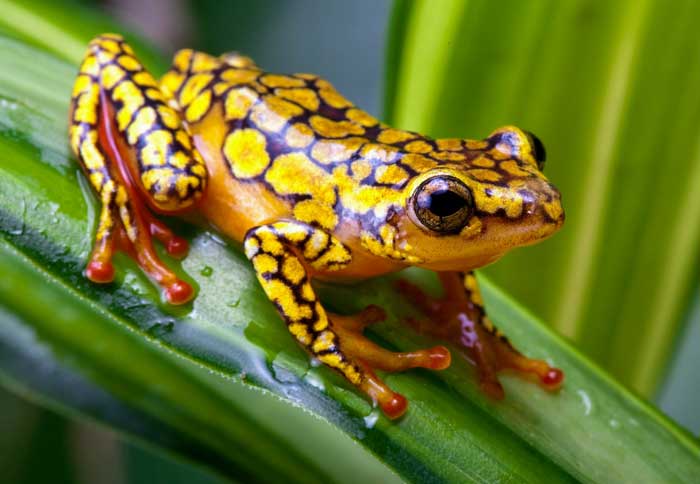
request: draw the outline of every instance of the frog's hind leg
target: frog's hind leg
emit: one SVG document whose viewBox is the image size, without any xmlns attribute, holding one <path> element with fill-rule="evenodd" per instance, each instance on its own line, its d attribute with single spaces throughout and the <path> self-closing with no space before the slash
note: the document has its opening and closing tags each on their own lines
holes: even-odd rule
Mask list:
<svg viewBox="0 0 700 484">
<path fill-rule="evenodd" d="M 133 51 L 119 36 L 108 34 L 96 38 L 90 44 L 74 86 L 71 105 L 70 142 L 83 170 L 99 197 L 101 207 L 94 247 L 86 271 L 87 277 L 96 282 L 104 283 L 113 280 L 114 272 L 111 260 L 115 251 L 121 250 L 131 255 L 148 275 L 163 288 L 170 303 L 185 303 L 192 295 L 192 289 L 161 261 L 155 252 L 152 237 L 160 240 L 172 256 L 183 256 L 187 250 L 187 242 L 175 235 L 150 212 L 178 213 L 188 208 L 201 196 L 206 180 L 206 169 L 180 119 L 179 113 L 166 104 L 166 99 L 155 80 L 133 55 Z"/>
<path fill-rule="evenodd" d="M 321 362 L 336 370 L 378 404 L 388 417 L 397 418 L 405 412 L 408 404 L 403 396 L 394 392 L 375 374 L 374 370 L 397 371 L 418 367 L 433 369 L 443 369 L 450 365 L 450 352 L 442 346 L 405 353 L 390 352 L 367 340 L 361 333 L 366 325 L 384 319 L 384 312 L 373 306 L 354 316 L 343 316 L 327 313 L 319 301 L 311 285 L 307 267 L 319 271 L 340 270 L 351 261 L 350 251 L 340 242 L 321 230 L 296 221 L 282 221 L 251 229 L 245 237 L 245 253 L 252 262 L 259 281 L 270 300 L 275 303 L 290 332 L 305 349 Z"/>
<path fill-rule="evenodd" d="M 403 280 L 398 281 L 399 289 L 411 299 L 430 319 L 425 322 L 414 322 L 419 331 L 448 340 L 464 350 L 465 356 L 472 360 L 478 371 L 481 387 L 486 393 L 495 398 L 503 398 L 504 390 L 496 374 L 503 369 L 510 369 L 525 376 L 532 375 L 547 389 L 557 389 L 564 379 L 561 370 L 552 367 L 544 361 L 526 357 L 515 348 L 501 331 L 494 326 L 486 314 L 477 281 L 474 273 L 443 272 L 438 274 L 444 289 L 444 297 L 437 299 L 430 298 L 419 288 Z"/>
</svg>

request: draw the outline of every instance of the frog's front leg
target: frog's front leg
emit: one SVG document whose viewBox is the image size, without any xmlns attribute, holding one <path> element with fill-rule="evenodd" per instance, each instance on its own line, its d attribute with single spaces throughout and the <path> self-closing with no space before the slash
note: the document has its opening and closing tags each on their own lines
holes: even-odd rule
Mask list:
<svg viewBox="0 0 700 484">
<path fill-rule="evenodd" d="M 292 334 L 314 357 L 344 375 L 346 379 L 363 391 L 369 398 L 378 403 L 387 416 L 395 418 L 403 414 L 407 407 L 406 398 L 392 391 L 375 373 L 375 369 L 394 372 L 417 367 L 443 369 L 450 365 L 450 353 L 442 346 L 412 352 L 396 353 L 381 348 L 364 337 L 362 331 L 366 325 L 384 319 L 383 311 L 371 306 L 356 316 L 343 316 L 326 313 L 312 288 L 308 269 L 319 271 L 338 270 L 350 264 L 352 257 L 349 249 L 332 236 L 321 230 L 296 221 L 281 221 L 251 229 L 245 237 L 245 253 L 254 266 L 258 279 L 269 299 L 273 301 Z"/>
<path fill-rule="evenodd" d="M 167 299 L 174 304 L 185 303 L 192 295 L 192 288 L 163 264 L 154 251 L 152 236 L 161 241 L 172 256 L 184 256 L 188 245 L 153 216 L 150 210 L 165 214 L 178 213 L 191 206 L 202 194 L 206 180 L 206 168 L 182 122 L 179 113 L 169 106 L 156 81 L 134 56 L 132 49 L 118 35 L 106 34 L 91 41 L 74 85 L 71 104 L 70 133 L 71 146 L 92 186 L 98 194 L 101 206 L 95 243 L 85 274 L 95 282 L 110 282 L 115 275 L 111 260 L 115 250 L 122 250 L 131 255 L 151 278 L 164 288 Z"/>
<path fill-rule="evenodd" d="M 557 389 L 563 381 L 563 373 L 559 369 L 549 366 L 545 361 L 528 358 L 515 349 L 505 335 L 495 327 L 486 314 L 477 280 L 475 274 L 471 271 L 466 273 L 452 272 L 438 272 L 444 291 L 442 298 L 433 299 L 416 286 L 403 280 L 398 281 L 399 289 L 403 292 L 427 314 L 430 321 L 415 323 L 420 331 L 452 342 L 459 347 L 464 349 L 467 357 L 472 360 L 477 368 L 482 389 L 494 398 L 503 398 L 504 394 L 503 388 L 497 377 L 497 372 L 504 369 L 510 369 L 525 375 L 534 375 L 546 389 Z"/>
</svg>

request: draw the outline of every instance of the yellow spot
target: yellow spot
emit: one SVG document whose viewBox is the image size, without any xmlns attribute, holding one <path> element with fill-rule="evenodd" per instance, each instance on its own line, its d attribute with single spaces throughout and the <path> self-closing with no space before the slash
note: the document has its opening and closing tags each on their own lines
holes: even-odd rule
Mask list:
<svg viewBox="0 0 700 484">
<path fill-rule="evenodd" d="M 378 135 L 377 139 L 380 143 L 393 144 L 403 142 L 417 137 L 416 133 L 390 128 L 384 130 Z"/>
<path fill-rule="evenodd" d="M 129 117 L 139 109 L 143 105 L 145 101 L 139 88 L 134 83 L 129 80 L 126 80 L 113 89 L 112 96 L 115 101 L 121 101 L 123 105 L 119 112 L 124 111 L 123 118 L 119 122 L 120 130 L 123 130 L 122 123 L 129 124 L 125 122 L 124 118 L 128 115 Z"/>
<path fill-rule="evenodd" d="M 487 152 L 491 158 L 498 161 L 510 159 L 512 157 L 511 153 L 511 149 L 510 145 L 503 143 L 499 143 L 497 146 Z"/>
<path fill-rule="evenodd" d="M 268 229 L 264 227 L 264 229 L 256 231 L 256 235 L 257 235 L 261 242 L 263 251 L 273 255 L 280 256 L 285 252 L 284 247 L 277 236 Z"/>
<path fill-rule="evenodd" d="M 156 193 L 155 197 L 159 201 L 166 201 L 168 198 L 164 198 L 170 185 L 173 174 L 172 170 L 169 168 L 159 168 L 148 170 L 142 173 L 141 180 L 145 188 L 150 191 Z"/>
<path fill-rule="evenodd" d="M 226 120 L 243 119 L 247 116 L 251 106 L 255 103 L 259 95 L 250 88 L 244 87 L 232 89 L 227 93 L 224 106 L 225 116 Z"/>
<path fill-rule="evenodd" d="M 245 244 L 244 245 L 246 257 L 251 260 L 260 250 L 258 239 L 252 237 L 245 240 Z"/>
<path fill-rule="evenodd" d="M 364 111 L 356 108 L 351 108 L 346 113 L 347 118 L 363 126 L 368 127 L 374 126 L 378 123 L 377 119 L 370 115 Z"/>
<path fill-rule="evenodd" d="M 129 127 L 127 133 L 127 138 L 128 142 L 131 146 L 135 145 L 139 137 L 144 133 L 150 130 L 154 126 L 156 119 L 156 115 L 154 109 L 150 105 L 140 110 L 135 117 L 133 123 Z M 123 130 L 130 120 L 131 119 L 129 111 L 122 109 L 118 115 L 119 130 Z"/>
<path fill-rule="evenodd" d="M 92 83 L 92 79 L 88 76 L 82 74 L 77 77 L 73 87 L 72 95 L 74 98 L 85 91 L 89 90 Z"/>
<path fill-rule="evenodd" d="M 403 168 L 394 164 L 389 165 L 381 165 L 376 169 L 375 176 L 376 180 L 380 183 L 395 185 L 402 184 L 408 179 L 409 175 Z"/>
<path fill-rule="evenodd" d="M 180 143 L 186 150 L 190 150 L 192 147 L 192 145 L 190 137 L 183 129 L 178 129 L 176 133 L 176 138 Z"/>
<path fill-rule="evenodd" d="M 134 58 L 128 55 L 122 55 L 118 58 L 118 62 L 121 66 L 130 71 L 137 71 L 141 69 L 141 64 Z"/>
<path fill-rule="evenodd" d="M 141 150 L 141 161 L 144 166 L 160 166 L 165 164 L 172 147 L 173 137 L 171 133 L 165 130 L 158 130 L 148 133 L 145 137 L 145 144 Z"/>
<path fill-rule="evenodd" d="M 339 354 L 335 353 L 325 353 L 327 354 L 318 355 L 317 358 L 322 362 L 330 367 L 335 368 L 339 368 L 344 365 L 342 359 Z"/>
<path fill-rule="evenodd" d="M 439 150 L 444 151 L 458 151 L 462 150 L 462 140 L 454 138 L 452 139 L 439 139 L 435 141 Z"/>
<path fill-rule="evenodd" d="M 504 161 L 499 164 L 499 168 L 515 176 L 523 177 L 531 175 L 531 173 L 520 168 L 517 163 L 513 159 L 508 161 Z"/>
<path fill-rule="evenodd" d="M 196 98 L 210 81 L 213 79 L 213 75 L 206 73 L 196 74 L 188 78 L 180 93 L 179 100 L 180 105 L 186 106 Z"/>
<path fill-rule="evenodd" d="M 318 97 L 314 91 L 308 88 L 280 88 L 275 90 L 275 94 L 281 97 L 294 102 L 300 105 L 310 111 L 317 111 L 319 106 L 319 101 Z"/>
<path fill-rule="evenodd" d="M 88 169 L 89 170 L 95 170 L 104 167 L 104 159 L 101 153 L 97 148 L 95 143 L 97 132 L 92 132 L 88 135 L 91 137 L 80 145 L 80 156 L 83 162 Z"/>
<path fill-rule="evenodd" d="M 477 180 L 482 181 L 496 182 L 501 179 L 501 175 L 493 170 L 484 169 L 480 169 L 470 169 L 467 173 L 473 178 Z"/>
<path fill-rule="evenodd" d="M 178 71 L 186 72 L 189 68 L 190 61 L 192 57 L 193 53 L 193 49 L 182 49 L 177 52 L 174 57 L 173 61 L 173 65 Z"/>
<path fill-rule="evenodd" d="M 110 64 L 103 69 L 101 75 L 101 83 L 103 87 L 107 89 L 111 89 L 120 81 L 126 76 L 126 72 L 122 69 L 116 65 Z"/>
<path fill-rule="evenodd" d="M 279 269 L 277 260 L 269 254 L 262 253 L 255 256 L 252 261 L 256 272 L 259 276 L 266 273 L 272 274 L 277 273 Z"/>
<path fill-rule="evenodd" d="M 311 125 L 316 132 L 322 136 L 330 138 L 338 138 L 350 135 L 361 135 L 365 133 L 364 128 L 356 124 L 349 121 L 336 121 L 317 115 L 313 115 L 310 120 Z"/>
<path fill-rule="evenodd" d="M 307 346 L 312 343 L 312 339 L 305 325 L 301 323 L 293 323 L 288 326 L 289 330 L 296 339 L 304 345 Z"/>
<path fill-rule="evenodd" d="M 474 216 L 470 220 L 467 226 L 462 229 L 459 234 L 461 238 L 470 238 L 475 236 L 481 233 L 483 228 L 483 225 L 481 221 L 478 217 Z"/>
<path fill-rule="evenodd" d="M 352 107 L 352 103 L 339 94 L 330 83 L 319 78 L 316 82 L 317 87 L 319 87 L 319 94 L 325 103 L 332 107 L 340 109 L 348 107 Z"/>
<path fill-rule="evenodd" d="M 438 159 L 448 161 L 463 161 L 467 158 L 464 154 L 456 152 L 443 151 L 441 152 L 432 152 L 431 156 Z"/>
<path fill-rule="evenodd" d="M 168 160 L 169 164 L 174 167 L 180 169 L 185 169 L 190 162 L 190 158 L 185 153 L 181 151 L 177 151 L 176 153 L 171 156 Z"/>
<path fill-rule="evenodd" d="M 186 200 L 190 188 L 197 189 L 200 184 L 200 180 L 195 177 L 183 175 L 177 175 L 175 178 L 175 188 L 182 202 L 179 200 L 167 200 L 172 203 L 171 207 L 174 208 L 185 205 L 189 205 L 193 200 Z"/>
<path fill-rule="evenodd" d="M 366 144 L 361 151 L 361 155 L 365 158 L 371 160 L 375 160 L 381 163 L 393 163 L 396 159 L 399 152 L 397 148 L 390 145 L 371 143 L 373 144 Z"/>
<path fill-rule="evenodd" d="M 336 225 L 338 220 L 335 212 L 332 206 L 320 202 L 312 199 L 308 199 L 297 203 L 294 208 L 294 217 L 299 221 L 311 224 L 317 224 L 328 230 L 332 230 Z"/>
<path fill-rule="evenodd" d="M 355 181 L 360 182 L 372 173 L 372 166 L 367 160 L 361 159 L 360 160 L 354 161 L 351 166 L 352 173 L 352 177 Z"/>
<path fill-rule="evenodd" d="M 303 109 L 296 105 L 275 96 L 265 96 L 262 102 L 255 105 L 252 110 L 251 119 L 262 129 L 271 132 L 279 132 L 287 123 L 291 117 L 297 116 L 303 114 Z"/>
<path fill-rule="evenodd" d="M 562 214 L 563 209 L 560 203 L 544 203 L 544 209 L 551 219 L 555 220 L 559 220 Z"/>
<path fill-rule="evenodd" d="M 98 86 L 96 84 L 92 84 L 87 92 L 84 92 L 78 99 L 74 114 L 74 118 L 76 122 L 83 122 L 93 124 L 97 123 L 97 106 L 99 90 Z"/>
<path fill-rule="evenodd" d="M 316 257 L 320 252 L 326 248 L 330 240 L 330 236 L 326 232 L 319 230 L 315 230 L 312 234 L 309 240 L 305 245 L 303 254 L 306 259 L 312 259 Z"/>
<path fill-rule="evenodd" d="M 327 164 L 347 161 L 360 147 L 364 143 L 368 141 L 363 138 L 350 138 L 339 140 L 319 140 L 313 147 L 311 153 L 312 157 L 321 163 Z"/>
<path fill-rule="evenodd" d="M 521 215 L 522 211 L 523 201 L 521 197 L 517 194 L 512 186 L 505 187 L 493 186 L 489 186 L 490 196 L 485 193 L 486 187 L 478 190 L 471 190 L 474 195 L 476 206 L 483 211 L 492 214 L 499 210 L 504 210 L 506 214 L 509 218 L 515 218 Z"/>
<path fill-rule="evenodd" d="M 286 222 L 277 222 L 272 225 L 274 229 L 283 234 L 284 238 L 294 243 L 298 243 L 305 239 L 309 231 L 310 230 L 302 225 L 292 222 L 284 221 Z"/>
<path fill-rule="evenodd" d="M 98 76 L 99 74 L 100 67 L 95 56 L 93 55 L 87 55 L 80 67 L 80 72 L 87 74 L 91 76 Z"/>
<path fill-rule="evenodd" d="M 404 149 L 410 152 L 417 153 L 427 153 L 432 151 L 432 147 L 426 142 L 422 140 L 417 140 L 406 144 Z"/>
<path fill-rule="evenodd" d="M 487 168 L 491 168 L 495 166 L 495 162 L 491 159 L 485 156 L 482 155 L 471 161 L 472 166 L 473 165 L 479 167 Z"/>
<path fill-rule="evenodd" d="M 213 70 L 220 66 L 219 62 L 216 58 L 204 53 L 196 52 L 192 63 L 192 72 L 196 73 Z"/>
<path fill-rule="evenodd" d="M 271 88 L 280 88 L 301 87 L 305 86 L 305 81 L 295 78 L 282 75 L 268 74 L 261 77 L 261 82 Z"/>
<path fill-rule="evenodd" d="M 240 54 L 236 52 L 230 52 L 224 54 L 220 56 L 220 59 L 227 64 L 233 67 L 238 68 L 257 68 L 253 60 L 249 57 Z"/>
<path fill-rule="evenodd" d="M 206 90 L 195 98 L 195 100 L 190 103 L 185 112 L 185 117 L 188 123 L 194 123 L 202 119 L 209 109 L 211 105 L 212 94 L 211 90 Z"/>
<path fill-rule="evenodd" d="M 313 344 L 312 348 L 312 352 L 316 354 L 326 351 L 330 350 L 334 347 L 336 338 L 335 334 L 333 332 L 326 330 L 319 334 L 316 338 Z"/>
<path fill-rule="evenodd" d="M 213 87 L 214 94 L 217 96 L 220 96 L 232 86 L 228 83 L 224 82 L 217 82 Z"/>
<path fill-rule="evenodd" d="M 89 177 L 91 183 L 95 188 L 95 189 L 99 191 L 101 187 L 104 180 L 104 177 L 102 173 L 98 172 L 92 172 Z"/>
<path fill-rule="evenodd" d="M 234 131 L 227 136 L 223 148 L 225 156 L 236 178 L 251 178 L 262 174 L 270 162 L 270 158 L 266 148 L 266 139 L 261 133 L 253 129 L 248 128 Z"/>
<path fill-rule="evenodd" d="M 303 299 L 310 302 L 315 300 L 316 298 L 315 294 L 311 285 L 309 282 L 305 282 L 301 287 L 301 295 Z M 325 328 L 322 328 L 318 330 L 321 330 Z"/>
<path fill-rule="evenodd" d="M 157 110 L 161 120 L 166 127 L 175 130 L 179 129 L 181 126 L 181 121 L 179 115 L 171 108 L 164 104 L 157 106 Z"/>
<path fill-rule="evenodd" d="M 484 140 L 465 140 L 465 144 L 467 149 L 470 150 L 483 150 L 487 148 L 488 146 L 488 141 Z"/>
<path fill-rule="evenodd" d="M 287 256 L 284 261 L 282 267 L 282 273 L 287 280 L 296 286 L 302 281 L 306 274 L 304 267 L 296 256 Z"/>
<path fill-rule="evenodd" d="M 247 84 L 251 83 L 257 79 L 260 74 L 258 71 L 246 69 L 227 69 L 220 75 L 221 79 L 231 84 Z"/>
<path fill-rule="evenodd" d="M 289 127 L 285 135 L 285 140 L 288 146 L 295 148 L 305 148 L 315 139 L 314 134 L 310 127 L 308 125 L 301 123 L 296 123 L 290 127 Z"/>
<path fill-rule="evenodd" d="M 363 231 L 360 237 L 361 245 L 372 253 L 379 256 L 403 261 L 414 264 L 423 262 L 419 257 L 412 255 L 406 250 L 411 248 L 407 246 L 404 251 L 396 249 L 394 242 L 396 231 L 394 227 L 385 224 L 380 230 L 380 234 L 382 240 L 377 239 L 374 235 L 369 232 Z"/>
<path fill-rule="evenodd" d="M 161 91 L 157 89 L 150 88 L 145 91 L 146 96 L 150 99 L 156 101 L 160 103 L 164 103 L 165 101 L 164 97 Z"/>
<path fill-rule="evenodd" d="M 276 302 L 279 306 L 284 318 L 292 322 L 296 322 L 312 317 L 312 312 L 311 307 L 307 304 L 298 304 L 295 298 L 291 287 L 279 280 L 274 279 L 267 282 L 259 276 L 258 278 L 269 299 Z"/>
<path fill-rule="evenodd" d="M 178 90 L 181 86 L 184 81 L 184 75 L 181 74 L 174 71 L 169 71 L 161 78 L 160 87 L 163 92 L 167 98 L 173 98 Z M 145 73 L 140 73 L 136 75 L 138 76 Z M 142 81 L 138 83 L 143 85 Z"/>
<path fill-rule="evenodd" d="M 119 53 L 121 50 L 119 45 L 116 41 L 104 36 L 99 37 L 96 42 L 100 48 L 113 53 Z"/>
<path fill-rule="evenodd" d="M 146 71 L 142 71 L 134 74 L 132 79 L 139 85 L 143 87 L 150 87 L 157 88 L 158 84 L 150 73 Z"/>
<path fill-rule="evenodd" d="M 335 239 L 331 239 L 331 246 L 321 257 L 311 262 L 312 267 L 321 270 L 336 270 L 341 268 L 348 264 L 352 259 L 351 255 L 347 249 L 339 242 Z"/>
<path fill-rule="evenodd" d="M 335 204 L 336 199 L 333 185 L 327 174 L 319 167 L 311 162 L 307 156 L 302 153 L 296 152 L 278 156 L 274 161 L 265 175 L 265 180 L 272 185 L 273 189 L 280 195 L 310 195 L 312 199 L 324 204 L 331 206 Z"/>
<path fill-rule="evenodd" d="M 292 76 L 302 79 L 310 81 L 314 81 L 318 79 L 318 76 L 314 74 L 304 73 L 296 73 Z"/>
</svg>

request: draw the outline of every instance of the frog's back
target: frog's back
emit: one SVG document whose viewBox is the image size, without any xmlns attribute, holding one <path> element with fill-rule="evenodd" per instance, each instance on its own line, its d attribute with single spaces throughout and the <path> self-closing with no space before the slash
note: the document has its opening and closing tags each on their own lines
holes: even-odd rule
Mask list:
<svg viewBox="0 0 700 484">
<path fill-rule="evenodd" d="M 200 204 L 205 216 L 230 237 L 241 241 L 247 230 L 268 221 L 291 217 L 337 234 L 347 244 L 358 238 L 362 221 L 383 220 L 392 207 L 402 206 L 402 190 L 411 178 L 441 164 L 463 163 L 487 146 L 467 146 L 463 140 L 435 140 L 410 132 L 387 127 L 340 95 L 329 82 L 311 74 L 284 75 L 267 73 L 256 66 L 251 59 L 235 54 L 228 54 L 218 58 L 187 49 L 177 53 L 172 68 L 162 80 L 162 88 L 181 111 L 207 164 L 209 180 L 205 203 Z"/>
</svg>

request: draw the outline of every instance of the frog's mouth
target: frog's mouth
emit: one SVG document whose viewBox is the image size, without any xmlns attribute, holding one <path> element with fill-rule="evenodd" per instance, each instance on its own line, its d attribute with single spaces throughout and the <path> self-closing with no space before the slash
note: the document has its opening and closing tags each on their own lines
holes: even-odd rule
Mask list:
<svg viewBox="0 0 700 484">
<path fill-rule="evenodd" d="M 535 244 L 549 237 L 558 231 L 564 221 L 563 211 L 555 220 L 543 213 L 543 209 L 538 209 L 535 213 L 531 213 L 517 220 L 510 220 L 495 216 L 483 217 L 481 232 L 467 239 L 456 236 L 449 243 L 444 237 L 442 240 L 445 257 L 443 260 L 426 258 L 429 262 L 421 266 L 427 269 L 438 271 L 467 271 L 493 263 L 511 250 L 516 248 Z"/>
</svg>

